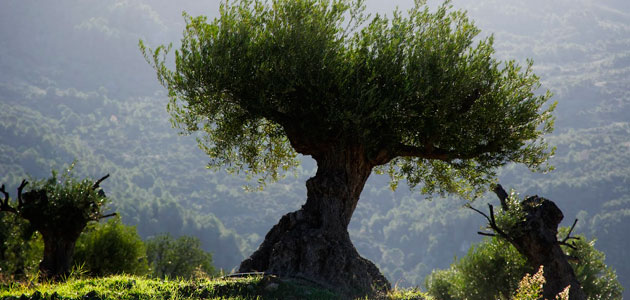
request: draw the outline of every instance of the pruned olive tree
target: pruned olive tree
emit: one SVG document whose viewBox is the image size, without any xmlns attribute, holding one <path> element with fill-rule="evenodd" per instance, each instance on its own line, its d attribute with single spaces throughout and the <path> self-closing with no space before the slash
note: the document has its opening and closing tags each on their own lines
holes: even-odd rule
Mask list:
<svg viewBox="0 0 630 300">
<path fill-rule="evenodd" d="M 558 206 L 551 200 L 537 196 L 529 196 L 521 202 L 514 193 L 510 196 L 500 184 L 495 186 L 493 190 L 500 199 L 502 212 L 495 218 L 493 205 L 489 204 L 489 215 L 469 205 L 468 207 L 484 216 L 488 222 L 488 227 L 492 232 L 477 232 L 482 235 L 499 237 L 510 243 L 519 253 L 525 257 L 531 268 L 535 269 L 543 265 L 545 283 L 542 292 L 545 299 L 553 299 L 569 285 L 570 289 L 568 296 L 570 300 L 586 300 L 587 296 L 583 289 L 576 273 L 569 261 L 574 260 L 585 260 L 585 257 L 574 257 L 567 255 L 561 246 L 577 251 L 578 249 L 575 243 L 571 244 L 569 240 L 579 240 L 579 236 L 574 238 L 571 234 L 577 222 L 577 218 L 563 240 L 558 240 L 558 227 L 564 216 Z M 599 295 L 594 295 L 587 297 L 600 299 L 605 296 Z M 589 264 L 588 260 L 582 263 Z M 593 282 L 596 278 L 590 278 Z"/>
<path fill-rule="evenodd" d="M 104 193 L 100 187 L 100 183 L 107 178 L 109 174 L 96 181 L 86 179 L 79 181 L 70 175 L 71 168 L 59 178 L 55 170 L 50 178 L 32 183 L 29 190 L 23 193 L 24 188 L 28 185 L 29 181 L 23 180 L 17 189 L 17 203 L 12 203 L 4 184 L 0 188 L 0 192 L 4 195 L 4 199 L 0 202 L 0 212 L 12 213 L 28 221 L 29 232 L 39 231 L 44 242 L 44 250 L 43 257 L 39 265 L 40 279 L 60 280 L 69 274 L 75 247 L 78 238 L 89 222 L 115 215 L 115 214 L 102 215 L 102 209 L 107 200 Z"/>
<path fill-rule="evenodd" d="M 215 167 L 227 166 L 230 171 L 246 171 L 263 181 L 276 179 L 278 175 L 298 164 L 298 154 L 310 156 L 317 162 L 317 174 L 306 182 L 307 198 L 301 209 L 283 216 L 267 235 L 261 246 L 240 265 L 240 271 L 266 271 L 283 275 L 305 277 L 348 292 L 385 289 L 390 285 L 374 264 L 361 257 L 351 243 L 347 229 L 365 183 L 372 171 L 388 172 L 394 185 L 402 178 L 425 193 L 452 193 L 473 197 L 484 190 L 495 176 L 494 169 L 509 162 L 522 163 L 537 171 L 546 168 L 545 162 L 552 152 L 541 136 L 552 129 L 552 105 L 545 105 L 551 94 L 535 95 L 540 80 L 532 73 L 530 61 L 523 67 L 513 61 L 499 61 L 493 58 L 493 37 L 473 41 L 479 32 L 464 12 L 452 10 L 448 1 L 433 12 L 420 0 L 407 14 L 395 12 L 391 18 L 365 15 L 363 0 L 244 0 L 222 3 L 219 17 L 209 22 L 206 18 L 185 16 L 187 23 L 180 49 L 175 52 L 175 69 L 170 69 L 167 64 L 169 45 L 150 50 L 140 42 L 140 48 L 150 64 L 156 69 L 159 81 L 168 89 L 170 100 L 168 107 L 174 125 L 186 133 L 203 132 L 198 144 L 211 158 L 209 165 Z"/>
</svg>

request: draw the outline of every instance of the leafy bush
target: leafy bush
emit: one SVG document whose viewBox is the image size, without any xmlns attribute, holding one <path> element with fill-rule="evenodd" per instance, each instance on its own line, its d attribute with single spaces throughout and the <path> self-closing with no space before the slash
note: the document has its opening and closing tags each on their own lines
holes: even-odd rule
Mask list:
<svg viewBox="0 0 630 300">
<path fill-rule="evenodd" d="M 473 300 L 478 299 L 511 299 L 521 284 L 521 290 L 525 290 L 522 281 L 527 274 L 531 274 L 535 271 L 512 245 L 498 238 L 491 238 L 471 247 L 466 256 L 454 262 L 448 270 L 436 270 L 426 279 L 426 287 L 429 294 L 438 300 L 465 299 Z M 596 299 L 607 300 L 622 299 L 622 288 L 613 269 L 605 265 L 603 253 L 595 249 L 593 240 L 589 241 L 583 236 L 575 236 L 581 238 L 574 243 L 576 249 L 565 248 L 567 254 L 576 258 L 579 262 L 572 262 L 572 266 L 588 299 Z M 560 237 L 565 235 L 569 228 L 560 228 Z"/>
<path fill-rule="evenodd" d="M 37 273 L 38 264 L 42 256 L 43 248 L 43 243 L 41 237 L 38 233 L 33 234 L 28 228 L 28 222 L 13 214 L 0 214 L 0 282 L 6 281 L 11 282 L 17 280 L 23 280 Z"/>
<path fill-rule="evenodd" d="M 532 272 L 525 259 L 512 245 L 498 238 L 492 238 L 471 247 L 466 256 L 455 262 L 450 269 L 434 271 L 427 279 L 426 284 L 429 294 L 436 298 L 445 300 L 454 299 L 484 300 L 491 299 L 509 299 L 517 288 L 520 280 L 526 272 Z"/>
<path fill-rule="evenodd" d="M 28 198 L 29 193 L 24 194 L 24 205 L 20 209 L 20 215 L 32 223 L 33 220 L 46 222 L 43 224 L 56 224 L 68 229 L 69 231 L 75 229 L 75 223 L 82 224 L 86 224 L 90 221 L 96 221 L 100 219 L 102 215 L 102 211 L 108 202 L 108 200 L 103 191 L 96 185 L 94 180 L 87 178 L 80 180 L 74 177 L 73 172 L 76 162 L 73 162 L 60 176 L 57 170 L 52 169 L 52 176 L 47 179 L 35 180 L 27 186 L 30 188 L 31 193 L 45 193 L 46 197 L 40 197 L 36 194 L 33 194 L 33 198 L 30 202 Z M 30 224 L 34 226 L 33 230 L 38 230 L 34 224 Z M 108 175 L 100 180 L 104 180 Z"/>
<path fill-rule="evenodd" d="M 623 288 L 619 282 L 615 271 L 604 263 L 606 254 L 594 248 L 595 240 L 589 240 L 581 235 L 576 235 L 580 238 L 573 242 L 575 249 L 565 247 L 567 255 L 578 258 L 577 262 L 572 261 L 571 264 L 576 274 L 578 280 L 581 284 L 582 288 L 589 299 L 622 299 Z M 560 236 L 565 236 L 569 228 L 560 228 Z"/>
<path fill-rule="evenodd" d="M 145 245 L 137 233 L 135 226 L 127 226 L 121 223 L 120 218 L 114 218 L 103 224 L 97 223 L 92 226 L 85 232 L 80 237 L 77 241 L 74 258 L 75 265 L 80 266 L 86 270 L 91 276 L 104 276 L 123 273 L 129 274 L 142 275 L 148 273 L 148 268 Z"/>
<path fill-rule="evenodd" d="M 166 277 L 175 278 L 173 277 L 191 278 L 198 275 L 200 272 L 210 276 L 216 273 L 212 263 L 212 255 L 201 248 L 199 238 L 187 236 L 182 236 L 177 239 L 175 239 L 168 234 L 163 234 L 152 237 L 146 241 L 147 251 L 147 256 L 153 276 L 162 278 Z"/>
</svg>

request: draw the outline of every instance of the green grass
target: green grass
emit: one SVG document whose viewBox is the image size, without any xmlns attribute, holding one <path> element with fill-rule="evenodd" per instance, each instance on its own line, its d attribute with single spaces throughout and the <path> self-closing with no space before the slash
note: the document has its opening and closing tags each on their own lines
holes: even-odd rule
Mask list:
<svg viewBox="0 0 630 300">
<path fill-rule="evenodd" d="M 329 290 L 316 287 L 303 281 L 278 278 L 274 276 L 257 276 L 241 278 L 221 278 L 190 280 L 166 280 L 124 275 L 115 275 L 110 277 L 79 279 L 70 279 L 62 283 L 44 283 L 32 284 L 15 283 L 0 285 L 0 299 L 29 299 L 38 300 L 42 299 L 53 300 L 59 299 L 94 300 L 118 299 L 131 300 L 175 299 L 179 300 L 192 299 L 232 299 L 236 300 L 253 299 L 344 299 Z M 377 298 L 383 299 L 400 300 L 428 299 L 420 292 L 416 290 L 397 290 Z"/>
</svg>

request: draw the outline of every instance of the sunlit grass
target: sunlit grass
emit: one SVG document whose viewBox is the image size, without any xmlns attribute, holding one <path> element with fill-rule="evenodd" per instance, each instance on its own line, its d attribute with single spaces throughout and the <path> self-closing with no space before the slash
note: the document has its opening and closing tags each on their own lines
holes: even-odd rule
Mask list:
<svg viewBox="0 0 630 300">
<path fill-rule="evenodd" d="M 17 283 L 5 285 L 0 290 L 0 299 L 141 299 L 260 299 L 336 299 L 336 295 L 329 291 L 313 287 L 294 281 L 281 280 L 275 277 L 265 277 L 259 276 L 240 278 L 222 278 L 187 280 L 175 279 L 150 279 L 142 277 L 123 275 L 117 275 L 109 277 L 80 279 L 70 279 L 62 283 L 39 283 L 35 284 Z"/>
<path fill-rule="evenodd" d="M 117 299 L 151 300 L 156 299 L 175 299 L 179 300 L 194 299 L 231 299 L 235 300 L 256 299 L 345 299 L 329 290 L 316 287 L 301 281 L 281 279 L 273 276 L 257 276 L 238 278 L 209 278 L 189 280 L 177 279 L 152 279 L 144 277 L 125 275 L 116 275 L 107 277 L 95 278 L 71 278 L 61 283 L 11 283 L 0 285 L 0 299 L 78 299 L 98 299 L 102 300 Z M 386 294 L 373 299 L 402 300 L 430 300 L 427 296 L 416 289 L 396 289 Z"/>
</svg>

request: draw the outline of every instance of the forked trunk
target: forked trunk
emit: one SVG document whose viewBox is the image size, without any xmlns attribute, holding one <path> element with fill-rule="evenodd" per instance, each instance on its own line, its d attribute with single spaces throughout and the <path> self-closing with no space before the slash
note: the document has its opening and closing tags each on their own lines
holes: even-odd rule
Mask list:
<svg viewBox="0 0 630 300">
<path fill-rule="evenodd" d="M 307 181 L 307 200 L 300 210 L 284 215 L 281 219 L 269 232 L 258 250 L 240 264 L 239 272 L 264 271 L 283 276 L 304 278 L 349 295 L 357 295 L 390 289 L 390 284 L 373 263 L 359 255 L 351 241 L 347 229 L 361 192 L 373 166 L 368 163 L 362 151 L 345 150 L 335 153 L 331 151 L 325 155 L 315 156 L 318 166 L 317 174 Z"/>
</svg>

